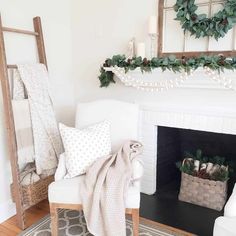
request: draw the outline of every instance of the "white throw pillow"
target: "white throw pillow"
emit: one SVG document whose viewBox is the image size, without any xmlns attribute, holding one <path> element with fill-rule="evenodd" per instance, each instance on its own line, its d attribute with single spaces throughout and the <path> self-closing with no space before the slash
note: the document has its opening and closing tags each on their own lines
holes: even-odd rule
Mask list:
<svg viewBox="0 0 236 236">
<path fill-rule="evenodd" d="M 64 178 L 72 178 L 79 175 L 84 174 L 87 170 L 97 159 L 103 156 L 111 154 L 111 144 L 110 129 L 110 125 L 109 121 L 103 121 L 103 122 L 90 126 L 84 129 L 80 129 L 68 127 L 62 124 L 59 124 L 59 127 L 65 149 L 67 174 Z"/>
</svg>

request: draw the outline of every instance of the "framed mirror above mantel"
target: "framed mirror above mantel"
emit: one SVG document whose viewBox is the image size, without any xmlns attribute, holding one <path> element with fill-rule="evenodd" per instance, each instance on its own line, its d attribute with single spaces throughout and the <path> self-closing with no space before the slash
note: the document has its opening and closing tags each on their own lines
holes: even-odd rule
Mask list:
<svg viewBox="0 0 236 236">
<path fill-rule="evenodd" d="M 176 55 L 176 57 L 180 57 L 184 56 L 189 57 L 202 55 L 203 54 L 208 55 L 221 54 L 228 57 L 236 56 L 236 27 L 228 31 L 228 33 L 223 37 L 217 40 L 213 37 L 203 37 L 197 38 L 188 31 L 184 32 L 179 21 L 175 20 L 177 13 L 174 8 L 175 3 L 176 5 L 176 0 L 160 0 L 158 8 L 158 34 L 159 32 L 158 41 L 158 56 L 163 57 L 171 55 Z M 213 16 L 219 11 L 223 9 L 225 4 L 226 0 L 195 0 L 195 3 L 198 8 L 196 12 L 198 14 L 206 14 L 208 18 Z"/>
</svg>

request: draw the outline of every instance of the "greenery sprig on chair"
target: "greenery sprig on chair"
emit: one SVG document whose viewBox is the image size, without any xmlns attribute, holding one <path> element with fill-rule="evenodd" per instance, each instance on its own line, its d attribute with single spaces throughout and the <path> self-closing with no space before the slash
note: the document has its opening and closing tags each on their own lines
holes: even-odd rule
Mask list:
<svg viewBox="0 0 236 236">
<path fill-rule="evenodd" d="M 180 22 L 184 31 L 188 31 L 197 38 L 204 37 L 208 36 L 213 37 L 217 40 L 225 35 L 229 30 L 233 28 L 236 23 L 236 0 L 227 0 L 224 6 L 224 9 L 218 12 L 212 17 L 208 18 L 206 14 L 195 14 L 198 8 L 195 3 L 195 0 L 177 0 L 174 9 L 177 13 L 176 20 Z"/>
<path fill-rule="evenodd" d="M 154 69 L 159 68 L 163 71 L 167 70 L 175 72 L 179 72 L 184 71 L 188 72 L 191 70 L 195 70 L 201 67 L 207 67 L 213 70 L 217 70 L 219 73 L 225 69 L 236 70 L 236 57 L 232 58 L 227 58 L 221 55 L 215 55 L 211 56 L 203 55 L 198 57 L 194 57 L 188 58 L 187 57 L 177 58 L 173 55 L 166 57 L 161 58 L 155 57 L 150 60 L 146 58 L 136 57 L 131 58 L 133 59 L 127 59 L 125 55 L 116 55 L 111 58 L 107 58 L 100 70 L 100 74 L 98 78 L 99 78 L 101 87 L 108 87 L 111 83 L 115 83 L 113 71 L 106 71 L 103 67 L 112 67 L 116 66 L 117 67 L 124 68 L 125 72 L 131 71 L 139 68 L 143 72 L 150 72 Z"/>
</svg>

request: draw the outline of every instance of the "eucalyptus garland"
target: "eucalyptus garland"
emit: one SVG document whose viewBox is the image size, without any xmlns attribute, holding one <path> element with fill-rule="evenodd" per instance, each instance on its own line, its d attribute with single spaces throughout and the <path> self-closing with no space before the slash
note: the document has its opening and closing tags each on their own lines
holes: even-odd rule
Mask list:
<svg viewBox="0 0 236 236">
<path fill-rule="evenodd" d="M 187 57 L 177 58 L 173 55 L 166 57 L 161 58 L 155 57 L 150 60 L 146 58 L 142 59 L 141 57 L 134 57 L 131 59 L 127 59 L 125 55 L 116 55 L 111 58 L 106 59 L 105 63 L 103 65 L 100 70 L 99 81 L 100 79 L 100 87 L 108 87 L 111 83 L 115 83 L 113 71 L 106 71 L 103 67 L 112 67 L 116 66 L 117 67 L 124 68 L 125 72 L 132 71 L 139 67 L 142 72 L 151 72 L 153 69 L 160 68 L 163 70 L 161 71 L 169 70 L 175 72 L 179 72 L 183 71 L 190 72 L 191 70 L 195 70 L 201 67 L 206 67 L 212 70 L 217 70 L 219 73 L 225 69 L 236 70 L 236 57 L 232 58 L 227 58 L 221 55 L 215 55 L 211 56 L 203 55 L 198 57 L 194 57 L 188 58 Z"/>
<path fill-rule="evenodd" d="M 195 14 L 198 8 L 195 4 L 195 0 L 177 0 L 174 9 L 177 13 L 177 16 L 175 20 L 180 21 L 181 24 L 184 31 L 188 31 L 197 38 L 204 37 L 208 36 L 213 37 L 217 40 L 225 35 L 229 30 L 233 28 L 236 23 L 236 0 L 226 0 L 224 5 L 224 9 L 218 12 L 212 17 L 208 18 L 206 14 Z"/>
<path fill-rule="evenodd" d="M 233 178 L 234 166 L 229 162 L 227 162 L 225 158 L 220 156 L 208 157 L 202 155 L 202 152 L 199 148 L 194 156 L 193 154 L 187 152 L 186 155 L 185 159 L 181 162 L 177 162 L 176 165 L 180 170 L 181 172 L 204 179 L 208 179 L 216 181 L 221 181 L 223 182 L 228 180 L 231 175 Z"/>
</svg>

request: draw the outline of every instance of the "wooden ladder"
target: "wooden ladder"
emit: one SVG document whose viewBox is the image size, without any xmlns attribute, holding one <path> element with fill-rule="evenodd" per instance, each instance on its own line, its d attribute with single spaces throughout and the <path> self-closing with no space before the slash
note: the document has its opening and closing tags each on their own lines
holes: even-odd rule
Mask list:
<svg viewBox="0 0 236 236">
<path fill-rule="evenodd" d="M 42 30 L 41 21 L 40 17 L 35 17 L 33 20 L 34 27 L 34 31 L 30 31 L 18 29 L 3 27 L 2 25 L 1 14 L 0 16 L 0 78 L 2 90 L 4 111 L 7 134 L 8 149 L 9 153 L 11 166 L 14 191 L 17 215 L 17 220 L 18 226 L 22 229 L 26 228 L 25 209 L 23 204 L 21 187 L 20 180 L 20 174 L 18 166 L 17 146 L 13 115 L 11 99 L 11 94 L 9 81 L 8 74 L 8 68 L 15 69 L 18 67 L 15 65 L 7 65 L 5 46 L 4 41 L 4 32 L 8 32 L 28 35 L 36 38 L 39 60 L 39 62 L 44 64 L 47 68 L 47 62 L 44 44 L 43 34 Z"/>
</svg>

